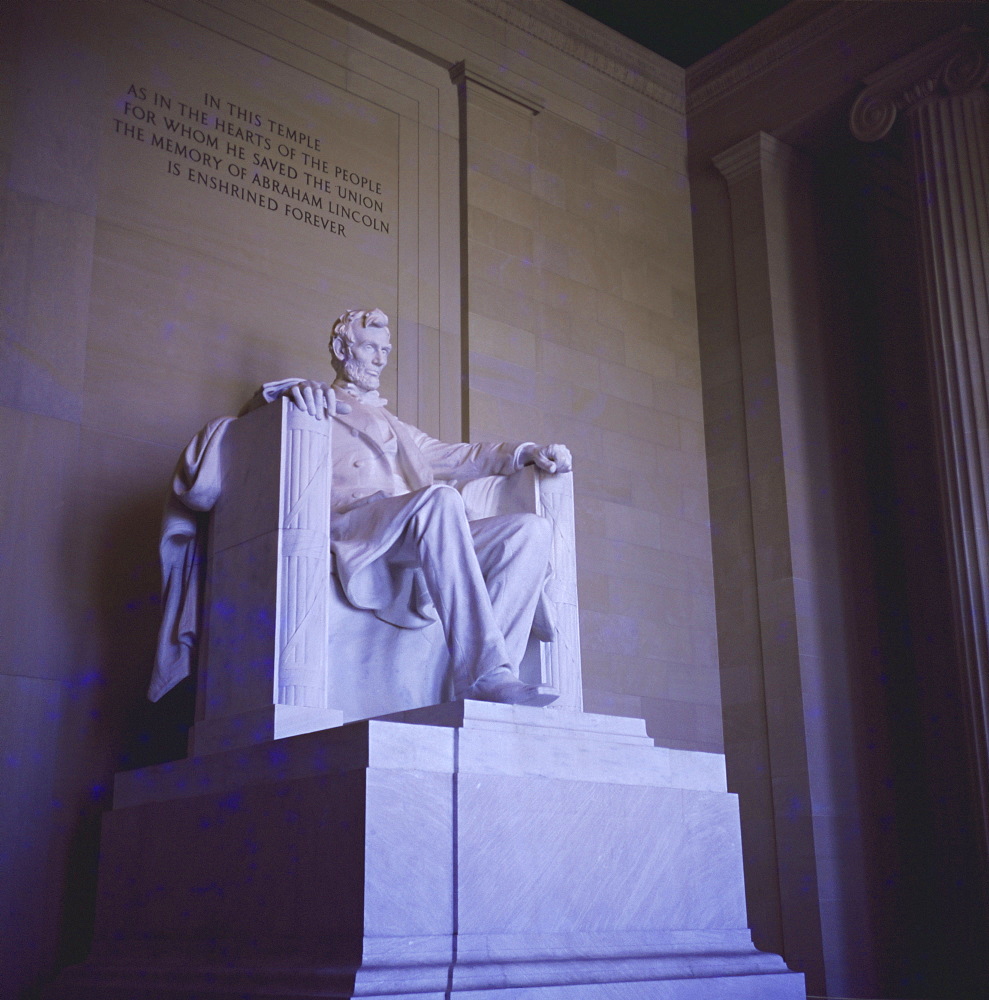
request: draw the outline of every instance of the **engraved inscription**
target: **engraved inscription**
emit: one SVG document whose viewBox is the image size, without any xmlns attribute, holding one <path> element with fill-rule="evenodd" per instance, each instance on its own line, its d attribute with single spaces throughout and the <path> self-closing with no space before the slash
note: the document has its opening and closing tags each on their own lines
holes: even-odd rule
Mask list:
<svg viewBox="0 0 989 1000">
<path fill-rule="evenodd" d="M 115 137 L 147 146 L 160 157 L 168 178 L 240 202 L 288 221 L 315 229 L 327 236 L 344 239 L 363 229 L 390 236 L 394 213 L 381 182 L 352 164 L 337 162 L 323 137 L 211 92 L 203 92 L 196 104 L 131 81 L 117 103 L 112 120 Z"/>
</svg>

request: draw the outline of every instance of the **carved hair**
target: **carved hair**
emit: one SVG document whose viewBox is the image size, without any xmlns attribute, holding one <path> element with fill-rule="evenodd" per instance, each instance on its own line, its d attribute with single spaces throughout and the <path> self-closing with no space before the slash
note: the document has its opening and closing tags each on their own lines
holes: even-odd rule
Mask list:
<svg viewBox="0 0 989 1000">
<path fill-rule="evenodd" d="M 356 342 L 358 330 L 369 328 L 380 328 L 388 326 L 388 317 L 383 311 L 377 308 L 367 310 L 347 310 L 334 322 L 329 348 L 334 369 L 340 371 L 343 362 L 338 357 L 334 348 L 338 339 L 352 346 Z"/>
</svg>

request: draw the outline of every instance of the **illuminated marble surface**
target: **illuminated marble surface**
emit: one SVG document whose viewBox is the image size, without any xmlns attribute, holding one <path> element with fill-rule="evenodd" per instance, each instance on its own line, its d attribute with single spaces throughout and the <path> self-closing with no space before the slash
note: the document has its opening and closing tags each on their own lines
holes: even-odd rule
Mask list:
<svg viewBox="0 0 989 1000">
<path fill-rule="evenodd" d="M 722 756 L 653 747 L 640 720 L 469 701 L 452 703 L 119 775 L 104 831 L 96 946 L 88 963 L 65 973 L 56 997 L 191 997 L 211 984 L 233 995 L 326 996 L 471 996 L 493 990 L 507 997 L 803 998 L 803 975 L 789 972 L 779 957 L 756 951 L 747 930 L 736 797 L 725 791 Z"/>
</svg>

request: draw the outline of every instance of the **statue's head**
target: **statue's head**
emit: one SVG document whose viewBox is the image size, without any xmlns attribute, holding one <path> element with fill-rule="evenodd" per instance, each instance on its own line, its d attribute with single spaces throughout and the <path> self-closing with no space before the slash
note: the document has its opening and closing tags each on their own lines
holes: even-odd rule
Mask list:
<svg viewBox="0 0 989 1000">
<path fill-rule="evenodd" d="M 387 314 L 379 309 L 365 310 L 347 310 L 334 324 L 329 347 L 333 366 L 338 376 L 352 383 L 360 389 L 367 391 L 379 389 L 381 372 L 387 363 L 391 348 Z"/>
</svg>

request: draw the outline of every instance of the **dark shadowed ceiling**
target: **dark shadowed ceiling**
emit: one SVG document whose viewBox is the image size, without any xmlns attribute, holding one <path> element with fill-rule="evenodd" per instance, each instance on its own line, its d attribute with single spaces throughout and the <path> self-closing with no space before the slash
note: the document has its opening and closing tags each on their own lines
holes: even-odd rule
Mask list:
<svg viewBox="0 0 989 1000">
<path fill-rule="evenodd" d="M 682 67 L 686 68 L 786 4 L 789 0 L 565 0 L 568 4 Z"/>
</svg>

